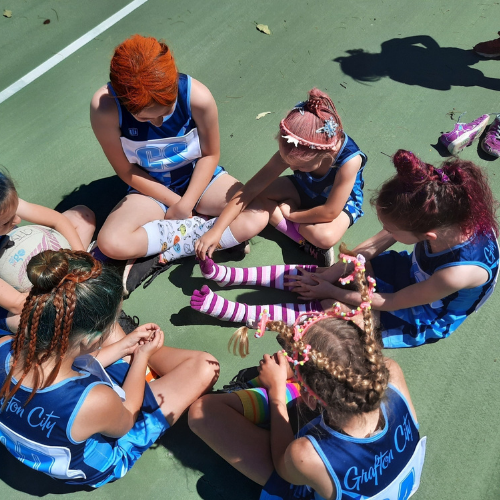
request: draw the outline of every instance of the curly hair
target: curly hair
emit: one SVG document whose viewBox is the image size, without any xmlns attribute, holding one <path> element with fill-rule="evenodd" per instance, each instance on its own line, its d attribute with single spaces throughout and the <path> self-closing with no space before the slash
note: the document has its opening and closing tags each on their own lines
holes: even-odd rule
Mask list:
<svg viewBox="0 0 500 500">
<path fill-rule="evenodd" d="M 469 235 L 493 234 L 498 236 L 498 225 L 496 214 L 498 203 L 494 198 L 485 173 L 481 168 L 469 161 L 458 159 L 447 160 L 438 167 L 424 162 L 411 152 L 400 149 L 393 155 L 393 163 L 398 173 L 383 184 L 371 200 L 378 213 L 386 217 L 400 229 L 416 233 L 425 233 L 431 230 L 455 225 L 459 226 L 462 234 Z"/>
<path fill-rule="evenodd" d="M 3 401 L 2 410 L 17 391 L 28 373 L 33 372 L 33 389 L 25 404 L 29 403 L 39 389 L 51 385 L 58 375 L 63 359 L 69 348 L 86 336 L 92 338 L 99 336 L 106 336 L 110 327 L 116 320 L 123 293 L 121 280 L 115 271 L 109 268 L 103 268 L 102 264 L 86 252 L 66 250 L 46 250 L 32 258 L 27 267 L 27 275 L 33 286 L 25 302 L 20 318 L 18 330 L 12 341 L 12 362 L 10 370 L 3 385 L 0 389 L 0 397 Z M 42 366 L 48 359 L 55 359 L 55 364 L 48 377 L 44 380 Z M 10 387 L 13 375 L 19 364 L 22 368 L 22 374 L 13 388 Z"/>
</svg>

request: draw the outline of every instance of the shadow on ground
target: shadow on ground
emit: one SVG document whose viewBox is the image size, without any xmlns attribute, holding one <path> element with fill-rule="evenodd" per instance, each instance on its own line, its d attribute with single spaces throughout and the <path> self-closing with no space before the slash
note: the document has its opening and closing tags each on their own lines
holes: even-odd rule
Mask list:
<svg viewBox="0 0 500 500">
<path fill-rule="evenodd" d="M 404 38 L 395 38 L 381 43 L 381 53 L 371 53 L 361 49 L 353 49 L 345 51 L 349 56 L 337 57 L 333 61 L 339 63 L 342 72 L 359 82 L 375 82 L 384 77 L 388 77 L 395 81 L 408 85 L 419 86 L 436 90 L 450 90 L 452 86 L 458 86 L 469 87 L 476 86 L 496 91 L 500 90 L 500 79 L 486 77 L 481 71 L 470 67 L 483 59 L 472 51 L 453 47 L 441 47 L 432 37 L 425 35 L 418 35 Z M 491 64 L 500 64 L 497 60 Z"/>
</svg>

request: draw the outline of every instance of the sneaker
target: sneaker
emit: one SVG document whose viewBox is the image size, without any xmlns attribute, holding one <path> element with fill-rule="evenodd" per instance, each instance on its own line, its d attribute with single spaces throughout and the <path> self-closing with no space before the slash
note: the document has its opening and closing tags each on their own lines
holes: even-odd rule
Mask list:
<svg viewBox="0 0 500 500">
<path fill-rule="evenodd" d="M 119 324 L 126 334 L 128 334 L 135 330 L 139 326 L 140 322 L 139 318 L 136 316 L 130 316 L 126 314 L 122 309 L 117 320 L 118 324 Z"/>
<path fill-rule="evenodd" d="M 236 391 L 254 388 L 255 387 L 247 383 L 252 380 L 258 376 L 258 371 L 257 366 L 241 369 L 237 375 L 233 378 L 229 384 L 224 385 L 222 389 L 214 391 L 216 393 L 227 393 L 236 392 Z"/>
<path fill-rule="evenodd" d="M 128 297 L 133 291 L 143 283 L 143 288 L 147 288 L 157 276 L 171 267 L 174 263 L 161 263 L 159 255 L 128 260 L 124 270 L 123 277 L 124 297 Z"/>
<path fill-rule="evenodd" d="M 484 57 L 490 58 L 499 57 L 500 55 L 500 38 L 498 39 L 492 40 L 480 43 L 474 46 L 473 50 L 478 54 Z M 500 31 L 499 34 L 500 36 Z"/>
<path fill-rule="evenodd" d="M 488 154 L 496 157 L 500 157 L 500 114 L 498 114 L 490 127 L 487 132 L 486 135 L 481 144 L 482 149 Z"/>
<path fill-rule="evenodd" d="M 316 246 L 306 241 L 304 245 L 301 245 L 301 247 L 304 251 L 312 256 L 317 260 L 320 267 L 328 267 L 332 266 L 335 262 L 335 258 L 334 247 L 330 247 L 329 249 L 323 249 Z"/>
<path fill-rule="evenodd" d="M 456 123 L 454 129 L 450 132 L 444 133 L 440 136 L 439 140 L 448 150 L 451 154 L 456 155 L 466 147 L 472 144 L 475 139 L 479 137 L 486 127 L 489 120 L 489 115 L 486 114 L 469 123 Z"/>
</svg>

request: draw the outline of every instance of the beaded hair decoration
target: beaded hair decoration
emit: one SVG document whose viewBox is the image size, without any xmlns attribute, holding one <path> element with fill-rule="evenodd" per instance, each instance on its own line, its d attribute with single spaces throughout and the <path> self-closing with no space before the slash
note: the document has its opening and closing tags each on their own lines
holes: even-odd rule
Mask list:
<svg viewBox="0 0 500 500">
<path fill-rule="evenodd" d="M 371 310 L 371 298 L 376 288 L 376 280 L 370 276 L 367 276 L 369 301 L 363 301 L 357 308 L 347 312 L 341 311 L 341 303 L 335 303 L 331 311 L 323 312 L 317 312 L 313 311 L 300 314 L 297 318 L 293 326 L 294 335 L 293 340 L 297 343 L 302 340 L 309 328 L 320 321 L 331 317 L 343 319 L 347 321 L 358 314 L 362 313 L 363 309 Z M 293 350 L 291 356 L 283 349 L 280 353 L 292 364 L 297 379 L 306 392 L 307 392 L 323 406 L 327 406 L 327 403 L 314 393 L 310 387 L 306 384 L 301 375 L 298 367 L 310 360 L 314 360 L 314 355 L 311 354 L 311 346 L 308 344 L 300 349 L 296 348 Z M 359 273 L 365 273 L 365 258 L 360 254 L 356 257 L 344 254 L 339 255 L 345 264 L 354 263 L 354 269 L 352 273 L 344 278 L 340 278 L 339 281 L 342 285 L 348 284 L 355 280 L 355 275 Z M 267 323 L 272 320 L 265 309 L 259 317 L 258 328 L 254 337 L 262 337 L 265 331 Z"/>
</svg>

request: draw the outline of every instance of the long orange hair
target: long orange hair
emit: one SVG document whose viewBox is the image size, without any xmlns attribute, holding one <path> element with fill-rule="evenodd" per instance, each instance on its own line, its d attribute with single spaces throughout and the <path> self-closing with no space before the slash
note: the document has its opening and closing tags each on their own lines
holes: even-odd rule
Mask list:
<svg viewBox="0 0 500 500">
<path fill-rule="evenodd" d="M 129 111 L 134 114 L 138 113 L 145 108 L 155 104 L 170 106 L 176 102 L 178 87 L 178 74 L 173 55 L 168 46 L 163 42 L 151 37 L 145 37 L 135 34 L 116 47 L 110 66 L 110 81 L 118 97 Z"/>
</svg>

